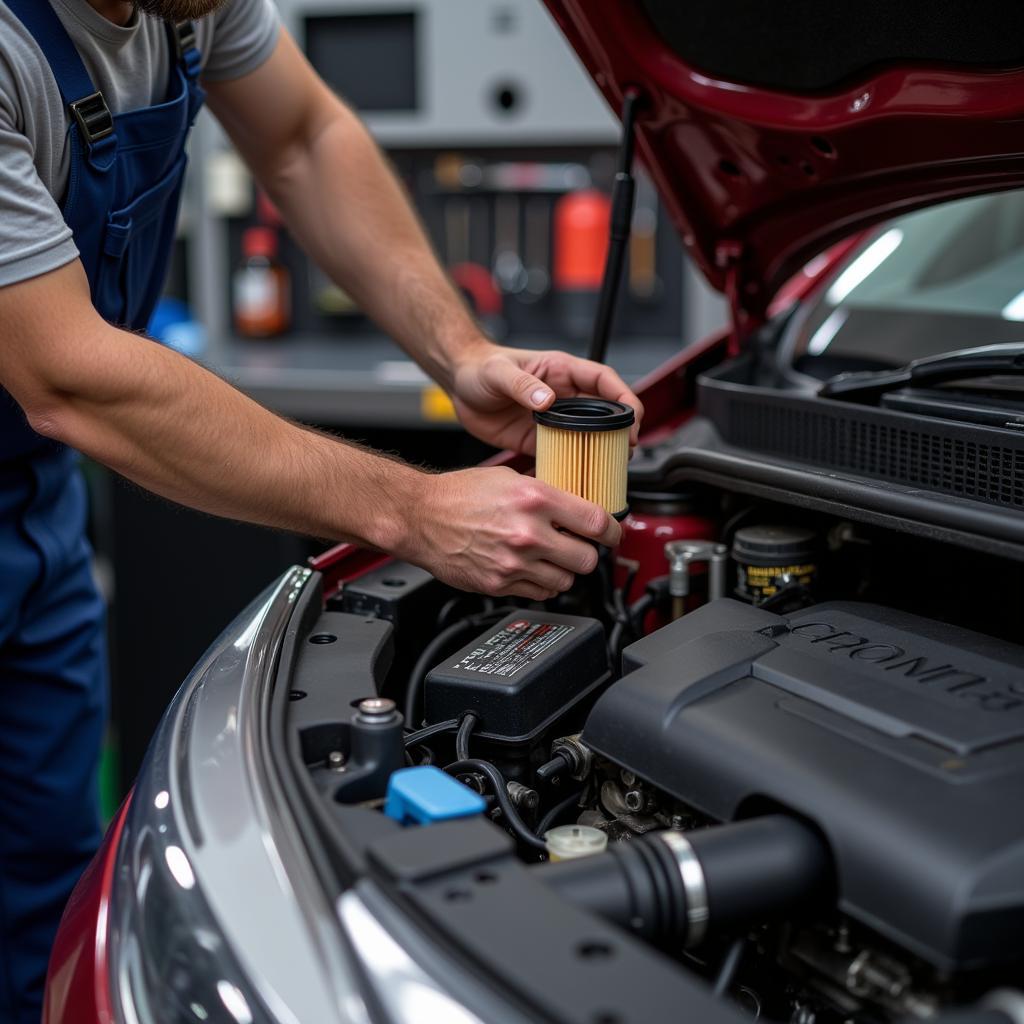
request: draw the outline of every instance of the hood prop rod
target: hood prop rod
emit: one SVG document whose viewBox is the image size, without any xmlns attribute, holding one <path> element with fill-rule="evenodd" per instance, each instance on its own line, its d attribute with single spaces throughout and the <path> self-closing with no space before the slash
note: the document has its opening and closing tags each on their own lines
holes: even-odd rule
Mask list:
<svg viewBox="0 0 1024 1024">
<path fill-rule="evenodd" d="M 620 290 L 626 250 L 631 231 L 635 191 L 635 179 L 632 173 L 635 138 L 635 113 L 641 94 L 635 89 L 627 89 L 624 96 L 621 120 L 622 129 L 617 172 L 614 179 L 610 223 L 610 238 L 588 358 L 599 363 L 605 362 L 610 333 Z"/>
</svg>

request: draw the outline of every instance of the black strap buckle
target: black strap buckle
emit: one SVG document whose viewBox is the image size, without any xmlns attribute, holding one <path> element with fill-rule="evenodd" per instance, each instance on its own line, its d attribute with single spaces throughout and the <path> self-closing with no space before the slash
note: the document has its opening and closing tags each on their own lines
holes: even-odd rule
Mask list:
<svg viewBox="0 0 1024 1024">
<path fill-rule="evenodd" d="M 173 28 L 173 36 L 177 58 L 179 62 L 183 60 L 187 52 L 196 47 L 197 39 L 194 23 L 190 20 L 176 22 Z"/>
<path fill-rule="evenodd" d="M 101 92 L 96 93 L 69 104 L 70 109 L 78 124 L 86 143 L 90 145 L 114 134 L 114 123 L 112 114 Z"/>
</svg>

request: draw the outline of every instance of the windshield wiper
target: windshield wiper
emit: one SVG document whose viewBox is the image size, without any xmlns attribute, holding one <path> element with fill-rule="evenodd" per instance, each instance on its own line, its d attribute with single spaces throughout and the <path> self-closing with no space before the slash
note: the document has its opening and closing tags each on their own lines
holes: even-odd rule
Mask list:
<svg viewBox="0 0 1024 1024">
<path fill-rule="evenodd" d="M 1024 344 L 1002 344 L 979 347 L 916 360 L 900 368 L 889 370 L 846 372 L 827 380 L 819 390 L 819 396 L 854 401 L 868 401 L 887 393 L 910 385 L 925 386 L 980 377 L 1000 375 L 1024 375 Z"/>
</svg>

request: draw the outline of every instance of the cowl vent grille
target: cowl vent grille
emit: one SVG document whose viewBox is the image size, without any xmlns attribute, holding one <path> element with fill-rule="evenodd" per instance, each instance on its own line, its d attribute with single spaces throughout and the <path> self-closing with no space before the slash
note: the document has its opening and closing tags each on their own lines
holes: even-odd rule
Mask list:
<svg viewBox="0 0 1024 1024">
<path fill-rule="evenodd" d="M 791 458 L 824 469 L 851 473 L 1005 507 L 1024 509 L 1024 437 L 1018 445 L 1006 432 L 982 427 L 970 427 L 881 410 L 848 406 L 807 397 L 741 393 L 735 388 L 718 390 L 712 381 L 702 396 L 702 410 L 714 422 L 728 443 L 749 450 Z M 992 441 L 982 439 L 985 434 L 994 436 Z"/>
</svg>

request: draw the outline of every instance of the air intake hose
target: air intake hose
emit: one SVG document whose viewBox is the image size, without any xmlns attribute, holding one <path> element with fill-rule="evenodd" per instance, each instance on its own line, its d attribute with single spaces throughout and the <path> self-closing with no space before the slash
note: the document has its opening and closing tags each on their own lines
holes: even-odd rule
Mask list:
<svg viewBox="0 0 1024 1024">
<path fill-rule="evenodd" d="M 797 911 L 810 899 L 827 896 L 833 880 L 832 861 L 827 845 L 811 827 L 784 815 L 771 815 L 689 832 L 665 831 L 650 833 L 633 841 L 617 843 L 598 855 L 537 866 L 537 877 L 569 901 L 649 939 L 674 939 L 689 947 L 698 945 L 710 931 L 726 931 Z"/>
</svg>

